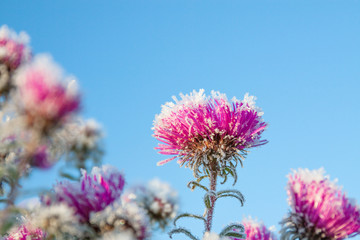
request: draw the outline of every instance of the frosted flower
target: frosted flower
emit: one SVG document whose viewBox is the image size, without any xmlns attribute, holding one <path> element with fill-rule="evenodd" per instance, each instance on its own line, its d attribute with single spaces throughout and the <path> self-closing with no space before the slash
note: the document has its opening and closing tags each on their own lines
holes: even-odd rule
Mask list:
<svg viewBox="0 0 360 240">
<path fill-rule="evenodd" d="M 132 189 L 122 198 L 126 201 L 131 201 L 135 202 L 140 206 L 146 210 L 150 219 L 152 224 L 158 224 L 161 228 L 165 228 L 172 219 L 176 216 L 178 209 L 178 194 L 168 183 L 162 182 L 158 179 L 153 179 L 145 186 L 139 186 Z"/>
<path fill-rule="evenodd" d="M 129 203 L 117 201 L 107 207 L 102 211 L 96 213 L 92 213 L 90 219 L 90 223 L 98 227 L 102 233 L 104 233 L 115 230 L 120 232 L 127 231 L 131 230 L 134 234 L 137 240 L 141 240 L 146 239 L 150 236 L 149 222 L 144 210 L 134 203 Z"/>
<path fill-rule="evenodd" d="M 41 145 L 37 147 L 35 151 L 32 155 L 30 161 L 30 165 L 34 167 L 45 169 L 50 168 L 55 162 L 55 160 L 51 154 L 49 149 L 48 146 L 44 145 Z"/>
<path fill-rule="evenodd" d="M 241 224 L 245 227 L 246 240 L 277 240 L 277 238 L 271 230 L 267 228 L 266 227 L 263 223 L 260 223 L 250 218 L 248 218 L 243 220 Z M 233 240 L 240 240 L 237 238 L 230 238 Z"/>
<path fill-rule="evenodd" d="M 98 167 L 94 167 L 89 175 L 85 170 L 83 170 L 80 182 L 63 181 L 54 186 L 55 202 L 63 202 L 75 209 L 75 212 L 79 217 L 81 221 L 87 221 L 91 212 L 97 212 L 102 210 L 120 197 L 121 193 L 122 193 L 125 182 L 123 174 L 113 167 L 105 165 L 100 168 Z M 49 204 L 48 199 L 42 200 Z"/>
<path fill-rule="evenodd" d="M 6 238 L 5 236 L 5 240 L 30 240 L 28 239 L 35 240 L 45 240 L 46 238 L 46 233 L 42 230 L 39 228 L 34 228 L 30 226 L 25 225 L 21 225 L 21 226 L 14 231 L 12 231 Z"/>
<path fill-rule="evenodd" d="M 98 240 L 137 240 L 137 239 L 131 230 L 126 230 L 128 231 L 115 231 L 107 232 Z"/>
<path fill-rule="evenodd" d="M 212 233 L 206 232 L 204 235 L 202 240 L 231 240 L 231 238 L 227 237 L 222 237 L 215 233 Z"/>
<path fill-rule="evenodd" d="M 22 63 L 26 62 L 30 59 L 31 55 L 30 48 L 28 47 L 29 37 L 25 32 L 20 32 L 20 34 L 17 34 L 5 25 L 0 27 L 0 65 L 4 64 L 11 70 L 16 69 Z"/>
<path fill-rule="evenodd" d="M 46 206 L 42 206 L 38 208 L 34 211 L 33 216 L 31 220 L 32 225 L 37 227 L 46 231 L 47 235 L 50 237 L 54 237 L 57 239 L 67 239 L 66 237 L 72 236 L 73 237 L 80 237 L 85 236 L 86 233 L 89 233 L 89 229 L 86 228 L 86 226 L 79 223 L 79 219 L 74 215 L 74 210 L 65 204 L 55 204 L 57 205 Z"/>
<path fill-rule="evenodd" d="M 19 110 L 27 116 L 27 121 L 28 125 L 37 127 L 42 129 L 56 124 L 70 114 L 79 109 L 80 99 L 75 87 L 75 82 L 72 78 L 72 82 L 67 85 L 64 83 L 69 80 L 64 78 L 60 67 L 53 62 L 50 56 L 46 55 L 40 55 L 35 57 L 32 63 L 21 68 L 17 73 L 15 77 L 19 90 L 17 98 L 18 100 Z"/>
<path fill-rule="evenodd" d="M 347 198 L 340 188 L 330 181 L 328 176 L 324 176 L 324 169 L 310 171 L 307 169 L 299 169 L 288 176 L 289 180 L 287 185 L 288 199 L 291 210 L 288 216 L 282 221 L 283 227 L 281 232 L 284 239 L 310 239 L 317 240 L 326 239 L 339 240 L 354 236 L 358 234 L 360 230 L 360 211 L 355 202 Z"/>
<path fill-rule="evenodd" d="M 211 97 L 205 96 L 203 88 L 198 92 L 194 91 L 189 95 L 180 94 L 181 100 L 173 96 L 174 102 L 169 102 L 162 106 L 162 112 L 156 116 L 154 123 L 154 137 L 163 143 L 156 148 L 162 154 L 175 156 L 158 163 L 159 166 L 178 157 L 180 164 L 191 168 L 196 175 L 200 171 L 198 167 L 202 166 L 206 169 L 220 173 L 226 167 L 230 166 L 230 160 L 241 161 L 247 149 L 265 144 L 267 141 L 261 139 L 261 134 L 267 125 L 262 119 L 263 114 L 255 105 L 255 97 L 245 95 L 244 100 L 241 101 L 234 98 L 229 102 L 225 95 L 212 91 Z"/>
</svg>

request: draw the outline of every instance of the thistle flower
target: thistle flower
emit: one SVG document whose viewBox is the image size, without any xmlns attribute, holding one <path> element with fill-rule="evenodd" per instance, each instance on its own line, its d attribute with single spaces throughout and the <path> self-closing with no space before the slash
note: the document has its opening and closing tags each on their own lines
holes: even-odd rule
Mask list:
<svg viewBox="0 0 360 240">
<path fill-rule="evenodd" d="M 106 165 L 100 168 L 96 167 L 93 168 L 90 174 L 83 170 L 80 182 L 73 182 L 67 181 L 61 182 L 54 186 L 54 200 L 50 200 L 45 198 L 42 201 L 50 205 L 53 201 L 58 202 L 62 202 L 73 208 L 81 221 L 88 221 L 91 212 L 97 212 L 102 210 L 120 197 L 125 183 L 123 174 L 113 167 Z"/>
<path fill-rule="evenodd" d="M 158 179 L 153 179 L 145 186 L 138 186 L 131 189 L 128 193 L 124 194 L 123 200 L 126 201 L 134 202 L 144 209 L 145 209 L 149 217 L 152 224 L 154 225 L 158 224 L 163 230 L 167 226 L 170 221 L 175 218 L 178 210 L 178 194 L 168 183 L 162 182 Z"/>
<path fill-rule="evenodd" d="M 34 228 L 30 226 L 24 225 L 19 226 L 16 230 L 11 232 L 6 238 L 5 236 L 5 240 L 30 240 L 28 239 L 35 240 L 45 240 L 46 238 L 46 233 L 42 230 L 39 228 Z"/>
<path fill-rule="evenodd" d="M 83 238 L 85 236 L 90 235 L 90 229 L 84 225 L 80 224 L 78 217 L 74 215 L 74 210 L 65 204 L 63 203 L 49 206 L 42 206 L 36 209 L 33 214 L 31 221 L 32 225 L 46 231 L 48 237 L 54 237 L 57 239 L 67 239 L 71 237 Z"/>
<path fill-rule="evenodd" d="M 32 155 L 30 160 L 30 164 L 31 166 L 43 169 L 47 169 L 51 167 L 55 162 L 55 158 L 51 157 L 50 149 L 45 145 L 41 145 L 37 147 L 35 151 Z"/>
<path fill-rule="evenodd" d="M 208 170 L 222 175 L 225 168 L 235 166 L 230 162 L 235 159 L 235 163 L 242 160 L 247 149 L 265 144 L 267 141 L 261 139 L 261 134 L 267 125 L 262 119 L 262 112 L 255 105 L 255 97 L 246 94 L 244 100 L 240 101 L 235 98 L 228 102 L 226 95 L 221 93 L 212 91 L 211 97 L 205 96 L 203 88 L 198 92 L 194 91 L 189 95 L 180 94 L 181 100 L 173 97 L 174 102 L 169 102 L 162 106 L 162 112 L 155 117 L 154 126 L 154 137 L 164 143 L 158 145 L 159 153 L 174 156 L 158 163 L 158 165 L 164 164 L 178 157 L 180 164 L 191 168 L 194 172 L 195 177 L 200 171 L 199 169 L 201 165 L 204 171 Z"/>
<path fill-rule="evenodd" d="M 31 55 L 30 49 L 27 45 L 29 41 L 29 36 L 25 32 L 21 32 L 17 34 L 5 25 L 0 27 L 0 64 L 4 64 L 11 70 L 18 68 L 20 64 L 26 62 L 30 59 Z"/>
<path fill-rule="evenodd" d="M 19 69 L 15 77 L 19 90 L 17 98 L 18 101 L 19 111 L 27 117 L 27 125 L 45 130 L 57 124 L 65 119 L 70 114 L 79 109 L 80 100 L 74 85 L 75 81 L 72 79 L 71 83 L 66 86 L 64 82 L 71 79 L 64 79 L 61 68 L 54 63 L 53 64 L 51 57 L 44 55 L 40 55 L 35 57 L 32 63 Z"/>
<path fill-rule="evenodd" d="M 116 231 L 123 232 L 132 231 L 135 236 L 137 240 L 142 240 L 147 239 L 150 235 L 149 221 L 143 209 L 134 203 L 129 203 L 117 201 L 107 207 L 102 211 L 96 213 L 92 213 L 90 219 L 90 223 L 98 227 L 102 233 L 106 233 L 110 231 Z"/>
<path fill-rule="evenodd" d="M 307 169 L 299 169 L 288 176 L 289 179 L 287 189 L 288 195 L 288 199 L 291 210 L 289 214 L 282 222 L 283 227 L 281 231 L 282 235 L 282 239 L 306 239 L 318 240 L 325 239 L 340 240 L 357 235 L 360 230 L 360 211 L 355 202 L 347 198 L 340 188 L 330 181 L 328 176 L 324 176 L 324 170 L 322 169 L 310 171 Z"/>
<path fill-rule="evenodd" d="M 245 228 L 246 240 L 277 240 L 277 238 L 271 230 L 267 228 L 266 227 L 263 223 L 260 223 L 250 218 L 246 218 L 241 223 L 244 227 Z M 237 238 L 230 238 L 233 240 L 240 240 Z"/>
</svg>

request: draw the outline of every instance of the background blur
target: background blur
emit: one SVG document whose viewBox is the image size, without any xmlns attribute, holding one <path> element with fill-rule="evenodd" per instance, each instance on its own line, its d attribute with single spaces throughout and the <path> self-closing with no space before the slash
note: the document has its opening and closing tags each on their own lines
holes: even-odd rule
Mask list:
<svg viewBox="0 0 360 240">
<path fill-rule="evenodd" d="M 175 160 L 159 168 L 155 163 L 166 158 L 155 151 L 157 142 L 152 136 L 152 121 L 163 103 L 171 100 L 171 96 L 204 88 L 208 94 L 213 89 L 241 99 L 246 92 L 258 97 L 257 105 L 263 108 L 265 121 L 270 123 L 263 136 L 270 141 L 267 145 L 252 150 L 244 164 L 244 168 L 238 168 L 239 181 L 236 186 L 246 197 L 245 207 L 240 207 L 235 199 L 218 200 L 215 212 L 215 231 L 219 232 L 228 223 L 241 220 L 245 216 L 261 219 L 268 226 L 274 225 L 279 231 L 278 223 L 287 212 L 286 176 L 292 169 L 303 168 L 316 169 L 323 166 L 332 179 L 337 178 L 349 196 L 360 200 L 359 180 L 360 158 L 359 136 L 360 70 L 360 1 L 318 0 L 210 1 L 115 1 L 56 0 L 50 1 L 28 1 L 0 0 L 0 24 L 6 24 L 18 32 L 24 29 L 30 36 L 34 54 L 48 52 L 69 73 L 77 76 L 83 97 L 83 116 L 97 119 L 106 130 L 104 163 L 114 165 L 125 172 L 128 184 L 144 182 L 157 177 L 170 183 L 180 194 L 182 211 L 202 214 L 204 210 L 202 200 L 203 192 L 196 190 L 192 193 L 186 186 L 187 182 L 193 179 L 190 169 L 179 168 Z M 57 168 L 48 172 L 36 170 L 30 179 L 23 183 L 25 189 L 32 189 L 38 186 L 50 188 L 57 178 Z M 199 235 L 203 226 L 195 221 L 180 220 L 179 224 L 191 229 Z M 169 239 L 166 234 L 159 232 L 152 239 L 159 240 Z M 181 234 L 173 239 L 185 239 Z M 230 184 L 219 188 L 229 188 Z"/>
</svg>

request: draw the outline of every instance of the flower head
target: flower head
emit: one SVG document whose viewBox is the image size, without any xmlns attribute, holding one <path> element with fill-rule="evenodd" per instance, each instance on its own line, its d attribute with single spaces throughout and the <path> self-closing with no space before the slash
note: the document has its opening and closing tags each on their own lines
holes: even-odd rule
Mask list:
<svg viewBox="0 0 360 240">
<path fill-rule="evenodd" d="M 24 225 L 19 226 L 16 230 L 11 232 L 6 238 L 5 236 L 5 240 L 29 240 L 27 239 L 36 240 L 45 240 L 46 238 L 46 233 L 42 230 L 39 228 L 34 228 L 30 226 Z"/>
<path fill-rule="evenodd" d="M 31 56 L 31 51 L 27 45 L 29 41 L 28 35 L 24 32 L 20 32 L 20 34 L 17 34 L 5 25 L 0 27 L 0 64 L 4 64 L 11 70 L 16 69 L 20 64 L 25 62 L 29 60 Z"/>
<path fill-rule="evenodd" d="M 234 159 L 240 162 L 247 149 L 265 144 L 267 141 L 261 139 L 261 134 L 267 125 L 262 119 L 262 112 L 255 105 L 255 97 L 246 95 L 242 101 L 233 98 L 230 102 L 225 95 L 218 92 L 212 91 L 211 97 L 205 96 L 203 88 L 198 92 L 194 91 L 189 95 L 185 95 L 181 94 L 181 101 L 174 97 L 173 98 L 175 102 L 169 102 L 162 106 L 162 112 L 156 116 L 154 123 L 154 137 L 163 143 L 156 148 L 162 154 L 175 156 L 160 162 L 157 164 L 161 165 L 178 157 L 180 163 L 192 168 L 196 175 L 199 171 L 199 167 L 202 166 L 206 169 L 216 170 L 219 174 L 221 170 L 230 165 L 230 161 Z"/>
<path fill-rule="evenodd" d="M 84 169 L 82 172 L 82 177 L 80 182 L 71 182 L 67 181 L 61 182 L 54 186 L 55 202 L 63 202 L 75 209 L 75 213 L 79 216 L 80 220 L 84 221 L 88 220 L 91 212 L 97 212 L 102 210 L 119 198 L 123 190 L 125 182 L 123 174 L 113 167 L 105 165 L 102 168 L 94 167 L 89 175 Z M 44 200 L 49 204 L 51 204 L 51 200 Z"/>
<path fill-rule="evenodd" d="M 170 187 L 169 183 L 162 182 L 158 179 L 153 179 L 145 186 L 138 186 L 131 189 L 128 193 L 124 194 L 123 200 L 129 202 L 134 202 L 144 209 L 145 209 L 149 216 L 152 224 L 158 224 L 161 228 L 165 228 L 170 221 L 176 216 L 178 209 L 178 195 L 176 191 Z"/>
<path fill-rule="evenodd" d="M 62 71 L 59 66 L 56 65 L 48 55 L 40 55 L 35 57 L 32 63 L 21 68 L 15 77 L 19 90 L 19 94 L 18 98 L 20 111 L 27 116 L 28 125 L 37 126 L 42 128 L 56 124 L 66 118 L 71 113 L 79 109 L 80 101 L 79 96 L 74 85 L 75 81 L 71 80 L 67 87 L 64 82 L 68 80 L 63 77 Z"/>
<path fill-rule="evenodd" d="M 324 176 L 324 169 L 310 171 L 307 169 L 299 169 L 288 176 L 289 179 L 287 189 L 289 199 L 288 199 L 291 210 L 288 216 L 282 222 L 283 226 L 282 233 L 283 236 L 295 236 L 300 239 L 326 239 L 341 240 L 358 234 L 360 230 L 360 210 L 353 201 L 347 198 L 340 188 L 330 181 L 328 176 Z"/>
<path fill-rule="evenodd" d="M 276 236 L 262 223 L 260 223 L 250 218 L 247 218 L 243 220 L 241 224 L 243 225 L 245 229 L 246 239 L 249 240 L 277 240 Z M 233 240 L 238 240 L 238 238 L 230 238 Z"/>
<path fill-rule="evenodd" d="M 135 236 L 137 240 L 142 240 L 147 239 L 150 235 L 150 228 L 149 221 L 143 209 L 134 203 L 129 203 L 117 201 L 107 207 L 102 211 L 95 213 L 91 214 L 90 223 L 98 227 L 102 233 L 105 233 L 113 231 L 126 232 L 130 230 Z"/>
</svg>

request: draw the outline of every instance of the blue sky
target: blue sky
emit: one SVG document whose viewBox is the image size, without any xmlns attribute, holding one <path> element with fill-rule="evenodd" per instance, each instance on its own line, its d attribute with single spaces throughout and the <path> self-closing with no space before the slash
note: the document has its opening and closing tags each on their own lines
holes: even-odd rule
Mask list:
<svg viewBox="0 0 360 240">
<path fill-rule="evenodd" d="M 178 167 L 175 161 L 161 167 L 156 167 L 156 162 L 165 158 L 153 149 L 158 143 L 151 135 L 152 121 L 163 103 L 171 100 L 171 96 L 204 88 L 208 94 L 213 89 L 241 99 L 246 92 L 258 97 L 257 105 L 265 111 L 264 118 L 270 125 L 263 136 L 270 141 L 267 145 L 252 150 L 244 164 L 244 168 L 238 170 L 239 179 L 236 188 L 243 192 L 247 200 L 244 207 L 238 207 L 236 200 L 226 199 L 218 202 L 215 212 L 215 231 L 219 231 L 224 225 L 249 215 L 262 220 L 269 226 L 274 225 L 280 230 L 278 223 L 287 212 L 286 175 L 292 170 L 300 167 L 313 169 L 323 167 L 332 178 L 337 178 L 350 197 L 360 200 L 359 180 L 360 158 L 359 136 L 360 70 L 360 0 L 341 1 L 337 0 L 209 1 L 89 1 L 82 0 L 25 1 L 1 0 L 0 24 L 6 24 L 17 31 L 25 30 L 31 37 L 31 45 L 35 53 L 47 52 L 70 73 L 77 77 L 83 94 L 83 116 L 98 119 L 106 130 L 104 163 L 115 165 L 124 171 L 129 184 L 149 180 L 156 177 L 167 181 L 181 193 L 181 210 L 196 213 L 203 213 L 202 196 L 200 190 L 192 192 L 186 188 L 186 183 L 193 179 L 190 170 Z M 56 170 L 48 172 L 36 171 L 30 179 L 23 184 L 26 189 L 39 184 L 49 188 L 56 179 Z M 190 221 L 180 223 L 197 233 L 201 233 L 201 225 Z M 158 233 L 153 239 L 168 239 L 165 234 Z M 173 239 L 184 239 L 180 236 Z"/>
</svg>

